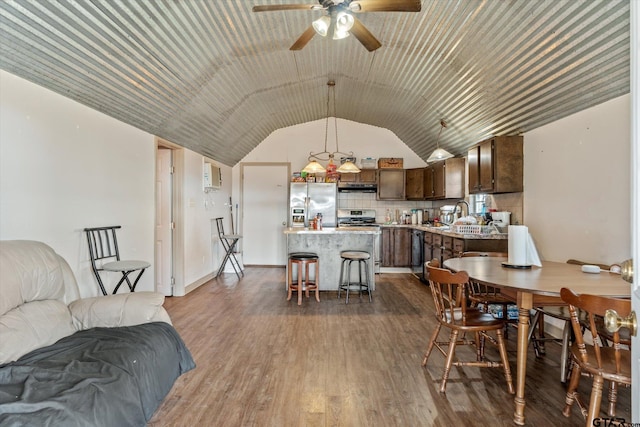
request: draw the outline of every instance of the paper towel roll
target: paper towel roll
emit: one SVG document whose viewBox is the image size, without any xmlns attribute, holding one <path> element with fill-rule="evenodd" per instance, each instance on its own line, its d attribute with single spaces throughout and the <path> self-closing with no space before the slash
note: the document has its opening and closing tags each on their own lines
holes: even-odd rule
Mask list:
<svg viewBox="0 0 640 427">
<path fill-rule="evenodd" d="M 508 225 L 508 263 L 512 265 L 523 266 L 528 265 L 527 248 L 529 234 L 527 226 L 519 225 Z"/>
</svg>

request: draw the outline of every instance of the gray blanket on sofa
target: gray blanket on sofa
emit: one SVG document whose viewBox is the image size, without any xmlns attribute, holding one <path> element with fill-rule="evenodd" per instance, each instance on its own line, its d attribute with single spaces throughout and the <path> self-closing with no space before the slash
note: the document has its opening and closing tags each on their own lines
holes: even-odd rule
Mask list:
<svg viewBox="0 0 640 427">
<path fill-rule="evenodd" d="M 179 376 L 195 367 L 192 357 L 176 330 L 164 321 L 135 326 L 114 328 L 95 328 L 78 332 L 62 339 L 52 345 L 31 352 L 16 361 L 0 366 L 0 426 L 145 426 Z"/>
</svg>

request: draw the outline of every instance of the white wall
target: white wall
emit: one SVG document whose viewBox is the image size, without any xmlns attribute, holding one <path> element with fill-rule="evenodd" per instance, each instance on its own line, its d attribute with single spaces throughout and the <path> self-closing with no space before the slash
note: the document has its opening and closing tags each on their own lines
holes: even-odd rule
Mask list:
<svg viewBox="0 0 640 427">
<path fill-rule="evenodd" d="M 6 72 L 0 70 L 0 240 L 22 239 L 43 241 L 51 246 L 68 261 L 77 278 L 82 296 L 98 295 L 99 290 L 91 270 L 84 227 L 117 224 L 123 226 L 118 235 L 122 258 L 141 259 L 154 263 L 155 167 L 155 138 L 151 135 Z M 231 168 L 223 167 L 226 190 L 205 194 L 202 185 L 202 156 L 183 149 L 183 172 L 184 186 L 178 196 L 184 199 L 182 216 L 184 232 L 183 247 L 187 256 L 182 271 L 182 290 L 211 276 L 221 257 L 211 239 L 211 217 L 227 215 L 228 207 L 224 203 L 230 195 Z M 154 270 L 153 265 L 144 274 L 138 286 L 138 290 L 153 290 Z"/>
<path fill-rule="evenodd" d="M 324 150 L 325 127 L 326 119 L 319 120 L 276 130 L 246 156 L 240 162 L 291 162 L 291 172 L 297 172 L 306 166 L 310 152 L 318 153 Z M 420 158 L 402 141 L 393 133 L 387 129 L 341 119 L 337 119 L 339 149 L 343 152 L 353 152 L 359 165 L 361 158 L 402 157 L 404 168 L 426 167 L 426 163 Z M 386 209 L 397 210 L 431 207 L 433 202 L 419 201 L 377 201 L 374 193 L 339 193 L 338 208 L 367 208 L 376 209 L 379 222 L 383 222 Z M 332 152 L 336 150 L 334 119 L 330 117 L 326 151 Z M 239 164 L 233 167 L 234 199 L 239 193 Z M 326 166 L 326 160 L 319 162 Z M 338 155 L 337 160 L 338 165 L 340 160 Z"/>
<path fill-rule="evenodd" d="M 625 95 L 524 134 L 524 222 L 528 227 L 543 259 L 563 262 L 570 258 L 592 262 L 615 263 L 630 258 L 630 95 Z"/>
</svg>

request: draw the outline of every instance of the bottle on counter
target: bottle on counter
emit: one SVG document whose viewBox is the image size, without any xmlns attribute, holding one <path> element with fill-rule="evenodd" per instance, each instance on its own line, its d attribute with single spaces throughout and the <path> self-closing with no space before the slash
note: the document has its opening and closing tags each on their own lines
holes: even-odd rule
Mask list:
<svg viewBox="0 0 640 427">
<path fill-rule="evenodd" d="M 391 217 L 391 213 L 390 209 L 386 209 L 385 220 L 385 224 L 391 224 L 392 220 Z"/>
<path fill-rule="evenodd" d="M 317 229 L 320 230 L 322 230 L 322 213 L 317 213 L 316 218 Z"/>
</svg>

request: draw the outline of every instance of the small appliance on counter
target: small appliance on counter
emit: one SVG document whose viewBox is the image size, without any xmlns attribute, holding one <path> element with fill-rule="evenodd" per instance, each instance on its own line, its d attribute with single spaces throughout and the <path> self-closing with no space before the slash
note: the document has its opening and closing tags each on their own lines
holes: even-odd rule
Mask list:
<svg viewBox="0 0 640 427">
<path fill-rule="evenodd" d="M 492 220 L 492 225 L 498 227 L 500 232 L 506 233 L 510 224 L 510 212 L 491 212 Z"/>
<path fill-rule="evenodd" d="M 440 208 L 440 222 L 446 225 L 451 225 L 454 221 L 455 215 L 454 215 L 456 207 L 453 205 L 445 205 Z"/>
</svg>

